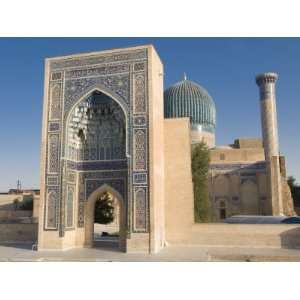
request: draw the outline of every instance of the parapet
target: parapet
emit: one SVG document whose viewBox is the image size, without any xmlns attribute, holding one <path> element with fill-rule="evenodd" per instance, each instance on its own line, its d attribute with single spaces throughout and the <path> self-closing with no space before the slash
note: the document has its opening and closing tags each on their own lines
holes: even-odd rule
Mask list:
<svg viewBox="0 0 300 300">
<path fill-rule="evenodd" d="M 262 141 L 260 138 L 239 138 L 234 141 L 233 147 L 238 149 L 249 148 L 253 149 L 254 148 L 263 148 Z"/>
</svg>

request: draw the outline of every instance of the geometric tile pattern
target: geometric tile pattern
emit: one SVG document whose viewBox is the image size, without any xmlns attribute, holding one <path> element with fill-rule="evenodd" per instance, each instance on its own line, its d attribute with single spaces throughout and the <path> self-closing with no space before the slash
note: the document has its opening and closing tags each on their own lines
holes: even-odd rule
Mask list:
<svg viewBox="0 0 300 300">
<path fill-rule="evenodd" d="M 47 186 L 45 190 L 45 213 L 46 219 L 44 223 L 44 230 L 57 230 L 59 222 L 59 209 L 61 197 L 60 176 L 61 169 L 60 160 L 61 130 L 60 125 L 61 117 L 62 101 L 63 79 L 63 72 L 52 72 L 50 77 L 49 88 L 49 95 L 48 120 L 45 120 L 46 124 L 48 122 L 48 133 L 46 149 L 46 168 L 45 181 Z"/>
<path fill-rule="evenodd" d="M 59 126 L 61 125 L 57 122 L 52 122 L 50 123 L 49 124 L 49 131 L 59 131 Z"/>
<path fill-rule="evenodd" d="M 119 74 L 114 76 L 100 77 L 90 77 L 73 80 L 66 80 L 65 85 L 65 92 L 64 96 L 65 100 L 64 105 L 64 116 L 66 117 L 72 107 L 76 101 L 86 94 L 86 92 L 92 89 L 93 87 L 102 86 L 108 90 L 111 91 L 118 96 L 122 98 L 122 99 L 128 107 L 129 101 L 129 73 Z"/>
<path fill-rule="evenodd" d="M 147 202 L 147 188 L 145 187 L 135 187 L 134 194 L 134 209 L 136 217 L 134 221 L 134 227 L 136 232 L 142 231 L 141 232 L 145 231 L 145 229 L 147 229 L 148 218 L 147 207 L 146 208 Z"/>
<path fill-rule="evenodd" d="M 60 102 L 61 96 L 61 91 L 62 83 L 58 82 L 52 82 L 50 86 L 50 97 L 51 101 L 50 112 L 50 116 L 51 120 L 53 120 L 60 119 L 61 109 L 61 100 Z"/>
<path fill-rule="evenodd" d="M 64 230 L 75 226 L 84 226 L 84 202 L 93 191 L 103 184 L 109 184 L 122 195 L 127 215 L 127 232 L 148 232 L 149 208 L 148 198 L 149 188 L 148 183 L 149 173 L 148 169 L 149 158 L 148 149 L 149 145 L 148 118 L 147 63 L 147 49 L 123 52 L 93 54 L 72 58 L 50 60 L 50 67 L 48 121 L 46 154 L 47 160 L 45 179 L 47 184 L 45 213 L 46 217 L 44 226 L 46 230 L 60 230 L 60 234 L 64 235 Z M 60 158 L 65 156 L 67 148 L 66 124 L 71 111 L 93 91 L 99 91 L 107 95 L 117 102 L 123 109 L 125 115 L 126 129 L 126 157 L 118 160 L 106 160 L 111 156 L 102 156 L 101 151 L 94 155 L 92 149 L 82 156 L 94 159 L 81 161 L 77 159 L 67 160 Z M 74 209 L 77 205 L 78 222 L 74 225 Z M 76 186 L 76 172 L 79 177 L 79 187 Z M 74 201 L 78 199 L 78 203 L 74 206 Z"/>
<path fill-rule="evenodd" d="M 48 164 L 48 172 L 51 173 L 57 173 L 59 170 L 59 134 L 49 134 L 49 139 L 48 144 L 49 148 L 48 153 L 49 153 Z"/>
<path fill-rule="evenodd" d="M 147 141 L 146 128 L 141 128 L 139 129 L 134 129 L 134 170 L 146 170 L 147 164 Z"/>
<path fill-rule="evenodd" d="M 74 172 L 68 171 L 67 176 L 67 181 L 71 183 L 75 183 L 76 181 L 76 173 Z"/>
<path fill-rule="evenodd" d="M 57 210 L 56 210 L 58 202 L 58 192 L 59 192 L 57 187 L 48 187 L 47 192 L 47 199 L 46 203 L 47 209 L 47 224 L 46 224 L 48 229 L 56 229 L 57 227 L 58 218 L 57 217 Z"/>
<path fill-rule="evenodd" d="M 134 116 L 134 125 L 137 126 L 145 126 L 147 121 L 146 116 L 144 115 L 136 115 L 138 116 Z"/>
<path fill-rule="evenodd" d="M 146 232 L 149 230 L 148 225 L 149 206 L 148 199 L 148 160 L 149 162 L 148 153 L 149 142 L 148 129 L 148 102 L 146 101 L 147 97 L 147 86 L 146 84 L 147 80 L 146 63 L 137 63 L 133 66 L 135 71 L 133 78 L 134 78 L 133 85 L 133 117 L 134 121 L 133 126 L 133 162 L 132 185 L 134 191 L 133 196 L 133 213 L 134 211 L 133 228 L 133 232 Z"/>
<path fill-rule="evenodd" d="M 143 73 L 138 73 L 134 75 L 134 113 L 145 113 L 146 109 L 145 94 L 145 74 Z"/>
<path fill-rule="evenodd" d="M 66 223 L 66 227 L 68 228 L 73 227 L 73 219 L 74 201 L 74 186 L 68 185 L 67 188 L 67 193 L 66 210 L 66 216 L 67 218 Z"/>
<path fill-rule="evenodd" d="M 58 176 L 53 176 L 49 175 L 47 178 L 47 184 L 48 186 L 52 185 L 57 186 L 59 182 L 58 181 Z"/>
<path fill-rule="evenodd" d="M 80 161 L 82 162 L 67 161 L 67 168 L 70 170 L 84 171 L 93 170 L 114 170 L 127 169 L 128 165 L 128 164 L 127 160 L 123 159 L 123 160 L 103 161 Z"/>
<path fill-rule="evenodd" d="M 126 52 L 122 52 L 109 54 L 96 54 L 98 53 L 88 55 L 81 58 L 76 58 L 61 60 L 51 61 L 50 66 L 51 70 L 55 70 L 72 68 L 77 67 L 84 67 L 89 69 L 95 65 L 104 64 L 106 65 L 110 63 L 122 62 L 125 61 L 134 62 L 137 60 L 143 60 L 147 58 L 147 52 L 145 48 L 141 50 L 135 50 Z"/>
<path fill-rule="evenodd" d="M 128 170 L 120 170 L 118 171 L 112 171 L 114 172 L 109 171 L 89 172 L 83 172 L 79 174 L 79 195 L 78 204 L 79 208 L 78 213 L 78 222 L 77 227 L 84 227 L 84 203 L 92 193 L 94 191 L 98 188 L 105 184 L 110 186 L 120 193 L 126 203 L 127 197 L 127 180 Z"/>
<path fill-rule="evenodd" d="M 147 184 L 147 173 L 145 172 L 134 172 L 133 175 L 133 183 L 136 184 L 143 184 L 143 185 Z"/>
</svg>

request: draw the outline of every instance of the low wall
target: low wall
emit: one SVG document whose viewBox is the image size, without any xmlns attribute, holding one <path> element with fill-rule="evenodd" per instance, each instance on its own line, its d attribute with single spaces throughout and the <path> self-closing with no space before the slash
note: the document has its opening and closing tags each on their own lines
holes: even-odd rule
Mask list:
<svg viewBox="0 0 300 300">
<path fill-rule="evenodd" d="M 3 210 L 12 210 L 14 209 L 14 205 L 13 203 L 15 199 L 19 199 L 18 200 L 20 203 L 22 200 L 22 195 L 7 194 L 3 194 L 1 195 L 0 196 L 0 211 Z"/>
<path fill-rule="evenodd" d="M 286 248 L 300 248 L 300 225 L 292 224 L 194 224 L 189 232 L 184 235 L 178 235 L 174 234 L 170 236 L 167 243 L 177 245 L 203 246 L 244 247 L 263 247 Z"/>
<path fill-rule="evenodd" d="M 31 217 L 32 215 L 32 211 L 18 210 L 0 210 L 0 220 L 5 220 L 21 218 L 26 217 Z"/>
<path fill-rule="evenodd" d="M 34 242 L 37 240 L 38 224 L 36 223 L 25 224 L 11 223 L 0 223 L 0 242 L 17 242 L 26 241 L 30 242 L 30 241 Z"/>
</svg>

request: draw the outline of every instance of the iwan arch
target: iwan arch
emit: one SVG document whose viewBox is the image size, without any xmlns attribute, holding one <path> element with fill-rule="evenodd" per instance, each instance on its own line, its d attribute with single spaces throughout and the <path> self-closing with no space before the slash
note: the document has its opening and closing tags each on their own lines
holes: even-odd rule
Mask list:
<svg viewBox="0 0 300 300">
<path fill-rule="evenodd" d="M 203 125 L 191 124 L 189 116 L 164 119 L 163 66 L 153 45 L 135 47 L 59 57 L 46 59 L 45 72 L 41 167 L 41 198 L 38 243 L 38 250 L 63 250 L 81 247 L 91 247 L 93 243 L 93 227 L 95 202 L 102 193 L 109 192 L 117 198 L 120 204 L 120 246 L 124 252 L 157 252 L 168 243 L 196 243 L 202 238 L 194 224 L 193 197 L 193 190 L 191 168 L 191 146 L 195 139 L 206 138 L 210 147 L 214 147 L 214 124 Z M 221 156 L 222 163 L 213 158 L 212 172 L 217 173 L 221 166 L 222 170 L 242 165 L 254 166 L 252 171 L 257 169 L 257 163 L 267 177 L 272 179 L 272 184 L 266 185 L 263 201 L 270 204 L 269 214 L 278 214 L 283 213 L 274 210 L 278 205 L 278 189 L 280 179 L 277 154 L 272 154 L 272 164 L 265 160 L 262 147 L 258 151 L 259 160 L 234 162 L 226 161 L 232 151 L 236 153 L 254 152 L 250 149 L 240 149 L 212 150 L 212 156 Z M 214 199 L 218 199 L 222 215 L 226 216 L 226 208 L 231 198 L 223 191 L 214 191 Z M 178 85 L 176 91 L 192 90 L 194 97 L 202 97 L 202 92 L 192 83 L 186 80 Z M 248 172 L 247 182 L 255 182 L 255 178 Z M 214 120 L 214 110 L 205 115 L 209 119 Z M 172 89 L 170 101 L 176 100 L 173 95 L 180 95 Z M 232 196 L 235 206 L 239 199 L 239 194 Z M 209 103 L 209 95 L 205 93 L 205 103 Z M 172 101 L 168 108 L 173 108 Z M 226 153 L 225 163 L 223 157 Z"/>
</svg>

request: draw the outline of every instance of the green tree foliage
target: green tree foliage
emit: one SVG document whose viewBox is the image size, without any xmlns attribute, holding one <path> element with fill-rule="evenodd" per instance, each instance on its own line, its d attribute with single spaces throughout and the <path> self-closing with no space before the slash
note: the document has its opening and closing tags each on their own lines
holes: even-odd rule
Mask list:
<svg viewBox="0 0 300 300">
<path fill-rule="evenodd" d="M 291 190 L 291 193 L 294 201 L 294 205 L 297 207 L 300 207 L 300 185 L 296 183 L 296 179 L 292 176 L 289 176 L 288 179 L 288 183 Z"/>
<path fill-rule="evenodd" d="M 29 200 L 22 201 L 20 204 L 19 209 L 22 210 L 27 210 L 32 211 L 33 209 L 33 199 L 27 199 Z"/>
<path fill-rule="evenodd" d="M 94 221 L 96 223 L 103 224 L 107 224 L 111 223 L 114 219 L 114 208 L 112 199 L 108 192 L 104 192 L 99 198 L 96 202 L 95 206 Z"/>
<path fill-rule="evenodd" d="M 202 142 L 194 146 L 192 150 L 192 171 L 194 194 L 194 206 L 195 222 L 207 222 L 211 221 L 211 206 L 209 198 L 208 187 L 208 175 L 210 159 L 209 151 L 206 143 L 202 141 Z"/>
<path fill-rule="evenodd" d="M 31 197 L 26 197 L 26 199 L 25 197 L 21 203 L 20 201 L 19 208 L 21 210 L 27 210 L 32 211 L 33 209 L 33 198 Z"/>
</svg>

